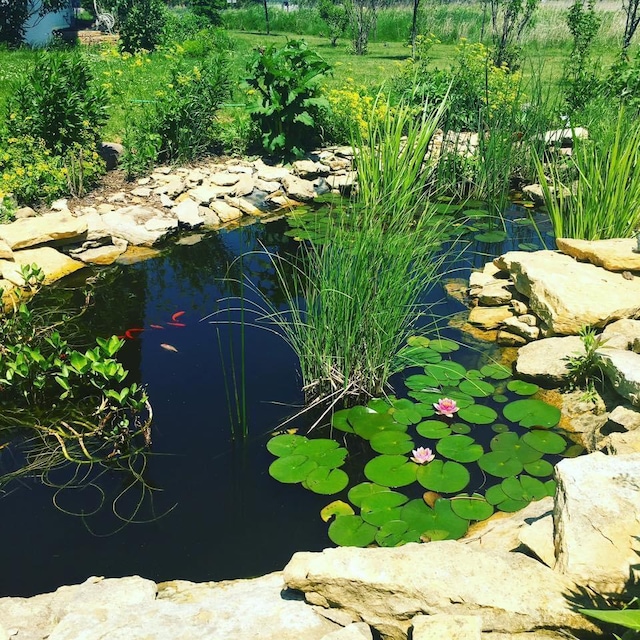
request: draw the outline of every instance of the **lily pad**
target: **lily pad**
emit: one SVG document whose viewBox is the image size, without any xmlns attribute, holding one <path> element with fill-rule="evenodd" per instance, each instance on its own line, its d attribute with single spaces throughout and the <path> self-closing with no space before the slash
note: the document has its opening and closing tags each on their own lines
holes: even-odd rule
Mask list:
<svg viewBox="0 0 640 640">
<path fill-rule="evenodd" d="M 458 422 L 454 422 L 456 423 L 451 424 L 451 432 L 459 434 L 467 434 L 471 432 L 471 427 L 464 423 Z"/>
<path fill-rule="evenodd" d="M 331 421 L 332 426 L 337 429 L 341 431 L 349 433 L 353 433 L 353 428 L 349 422 L 348 417 L 350 413 L 350 409 L 341 409 L 343 410 L 336 411 L 333 415 Z"/>
<path fill-rule="evenodd" d="M 456 351 L 460 348 L 459 344 L 451 340 L 443 339 L 434 339 L 430 341 L 429 347 L 435 351 L 441 353 L 448 353 Z"/>
<path fill-rule="evenodd" d="M 306 437 L 293 434 L 284 434 L 273 437 L 267 441 L 267 450 L 274 455 L 280 457 L 291 455 L 296 447 L 308 440 Z"/>
<path fill-rule="evenodd" d="M 272 462 L 269 468 L 269 474 L 278 481 L 285 483 L 294 483 L 303 482 L 312 470 L 313 471 L 318 466 L 316 462 L 303 455 L 290 455 L 279 458 Z"/>
<path fill-rule="evenodd" d="M 487 501 L 483 496 L 474 493 L 470 496 L 462 494 L 450 499 L 451 507 L 454 513 L 460 517 L 469 520 L 481 521 L 486 519 L 492 515 L 494 511 L 493 507 Z"/>
<path fill-rule="evenodd" d="M 359 412 L 350 416 L 349 421 L 353 426 L 355 433 L 364 439 L 368 440 L 376 433 L 387 430 L 403 431 L 407 431 L 407 425 L 402 424 L 395 421 L 392 415 L 388 413 L 378 413 L 371 411 Z M 355 406 L 351 411 L 356 408 Z"/>
<path fill-rule="evenodd" d="M 450 435 L 439 440 L 436 446 L 436 450 L 443 456 L 452 460 L 463 463 L 467 463 L 476 461 L 483 455 L 484 451 L 481 445 L 476 443 L 474 439 L 465 435 Z"/>
<path fill-rule="evenodd" d="M 496 380 L 502 380 L 511 377 L 512 373 L 511 370 L 503 365 L 494 363 L 483 366 L 480 370 L 484 376 L 492 378 Z"/>
<path fill-rule="evenodd" d="M 329 538 L 337 545 L 343 546 L 366 547 L 374 541 L 378 528 L 364 521 L 360 516 L 354 515 L 338 515 L 330 525 L 328 531 Z"/>
<path fill-rule="evenodd" d="M 367 522 L 374 525 L 379 526 L 390 520 L 395 520 L 400 518 L 401 512 L 401 506 L 407 502 L 407 497 L 397 492 L 390 491 L 376 494 L 364 499 L 361 505 L 361 517 Z"/>
<path fill-rule="evenodd" d="M 439 384 L 445 385 L 450 384 L 456 385 L 465 377 L 466 373 L 465 367 L 458 363 L 453 361 L 443 361 L 439 363 L 430 364 L 425 367 L 425 373 L 439 381 Z"/>
<path fill-rule="evenodd" d="M 367 497 L 377 493 L 391 491 L 388 487 L 379 485 L 374 483 L 364 482 L 351 488 L 348 493 L 348 500 L 357 507 L 360 507 L 363 500 Z"/>
<path fill-rule="evenodd" d="M 497 423 L 493 425 L 492 425 L 491 429 L 496 433 L 503 433 L 509 431 L 509 429 L 508 425 L 501 423 Z"/>
<path fill-rule="evenodd" d="M 393 401 L 393 407 L 389 411 L 396 422 L 406 425 L 412 425 L 418 423 L 422 417 L 421 413 L 415 408 L 416 404 L 407 399 L 402 399 Z"/>
<path fill-rule="evenodd" d="M 423 366 L 427 364 L 440 362 L 442 359 L 442 355 L 437 351 L 428 347 L 422 346 L 410 346 L 402 349 L 398 355 L 399 359 L 408 366 Z"/>
<path fill-rule="evenodd" d="M 402 454 L 410 452 L 414 449 L 414 443 L 412 439 L 407 433 L 398 431 L 383 431 L 373 435 L 370 440 L 371 448 L 378 453 L 387 454 Z"/>
<path fill-rule="evenodd" d="M 420 542 L 420 535 L 417 531 L 409 529 L 407 523 L 402 520 L 393 520 L 383 523 L 376 535 L 375 540 L 381 547 L 396 547 L 411 542 Z"/>
<path fill-rule="evenodd" d="M 507 237 L 506 232 L 501 230 L 496 230 L 474 235 L 474 240 L 479 242 L 492 244 L 496 243 L 500 243 L 504 241 Z"/>
<path fill-rule="evenodd" d="M 399 487 L 409 485 L 415 481 L 417 468 L 415 464 L 409 462 L 407 458 L 401 455 L 382 455 L 372 459 L 367 463 L 364 469 L 364 475 L 371 481 L 384 486 L 393 487 Z"/>
<path fill-rule="evenodd" d="M 509 431 L 500 434 L 494 437 L 491 441 L 490 446 L 493 451 L 501 451 L 509 453 L 512 457 L 516 458 L 524 464 L 536 461 L 542 457 L 542 453 L 531 447 L 517 434 Z"/>
<path fill-rule="evenodd" d="M 492 451 L 484 454 L 478 461 L 478 464 L 482 470 L 491 475 L 502 478 L 516 475 L 522 472 L 524 467 L 522 462 L 513 456 L 510 452 L 502 451 Z"/>
<path fill-rule="evenodd" d="M 497 419 L 497 412 L 491 408 L 484 405 L 473 404 L 467 407 L 459 409 L 458 416 L 463 420 L 472 424 L 489 424 Z"/>
<path fill-rule="evenodd" d="M 446 423 L 435 420 L 428 420 L 417 425 L 416 430 L 418 434 L 426 438 L 433 439 L 438 439 L 450 435 L 452 430 Z"/>
<path fill-rule="evenodd" d="M 422 531 L 422 536 L 431 540 L 458 539 L 462 537 L 468 529 L 469 524 L 468 520 L 457 515 L 452 508 L 451 500 L 441 499 L 436 501 L 433 510 L 432 522 L 428 528 Z M 440 535 L 442 531 L 446 532 L 446 535 Z"/>
<path fill-rule="evenodd" d="M 465 380 L 460 383 L 459 390 L 473 397 L 487 397 L 494 393 L 495 389 L 494 386 L 487 382 L 482 380 Z"/>
<path fill-rule="evenodd" d="M 549 462 L 543 459 L 540 459 L 533 462 L 527 463 L 524 465 L 524 469 L 529 475 L 540 477 L 544 477 L 552 475 L 553 471 L 553 465 Z"/>
<path fill-rule="evenodd" d="M 339 444 L 337 441 L 330 439 L 308 439 L 304 442 L 301 442 L 292 452 L 293 455 L 304 455 L 312 459 L 318 456 L 320 456 L 328 452 L 339 448 Z"/>
<path fill-rule="evenodd" d="M 321 518 L 324 522 L 328 522 L 333 516 L 344 515 L 353 515 L 354 511 L 351 505 L 341 500 L 335 500 L 323 508 L 320 513 Z"/>
<path fill-rule="evenodd" d="M 509 420 L 527 428 L 534 427 L 550 428 L 555 426 L 559 422 L 561 415 L 560 410 L 540 400 L 532 399 L 518 400 L 508 404 L 503 409 L 503 415 Z"/>
<path fill-rule="evenodd" d="M 453 461 L 448 461 L 436 460 L 426 465 L 418 468 L 416 477 L 419 483 L 424 487 L 431 490 L 443 493 L 455 493 L 465 488 L 468 484 L 470 480 L 470 475 L 468 470 L 463 465 Z"/>
<path fill-rule="evenodd" d="M 319 466 L 310 472 L 303 482 L 303 486 L 315 493 L 326 495 L 330 495 L 338 493 L 348 486 L 349 479 L 347 474 L 340 469 L 333 469 L 323 466 Z"/>
<path fill-rule="evenodd" d="M 507 385 L 507 389 L 519 395 L 526 396 L 532 395 L 539 390 L 539 386 L 533 383 L 529 383 L 521 380 L 511 380 Z"/>
<path fill-rule="evenodd" d="M 534 430 L 523 435 L 522 440 L 531 447 L 543 453 L 550 454 L 558 454 L 563 452 L 567 445 L 566 440 L 558 434 L 552 432 L 539 430 Z"/>
</svg>

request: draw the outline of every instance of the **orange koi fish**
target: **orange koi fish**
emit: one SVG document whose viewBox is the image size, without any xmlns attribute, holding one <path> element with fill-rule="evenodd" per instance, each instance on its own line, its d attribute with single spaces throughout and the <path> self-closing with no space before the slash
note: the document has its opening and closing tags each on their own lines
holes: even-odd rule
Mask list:
<svg viewBox="0 0 640 640">
<path fill-rule="evenodd" d="M 167 322 L 168 325 L 179 327 L 184 327 L 188 326 L 184 323 L 178 322 Z"/>
<path fill-rule="evenodd" d="M 154 329 L 163 329 L 165 328 L 161 325 L 155 324 L 150 324 L 149 326 Z"/>
<path fill-rule="evenodd" d="M 176 311 L 172 316 L 172 321 L 175 322 L 183 315 L 185 314 L 185 311 Z"/>
<path fill-rule="evenodd" d="M 125 331 L 125 336 L 126 338 L 131 340 L 135 339 L 136 336 L 134 334 L 140 333 L 144 331 L 144 329 L 140 328 L 131 328 Z"/>
</svg>

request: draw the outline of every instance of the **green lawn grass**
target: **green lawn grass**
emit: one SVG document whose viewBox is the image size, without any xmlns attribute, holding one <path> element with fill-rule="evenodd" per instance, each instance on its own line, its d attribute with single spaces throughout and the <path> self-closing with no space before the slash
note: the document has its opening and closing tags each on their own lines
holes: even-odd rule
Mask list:
<svg viewBox="0 0 640 640">
<path fill-rule="evenodd" d="M 234 92 L 231 101 L 234 105 L 242 105 L 246 98 L 241 81 L 246 72 L 246 65 L 255 47 L 285 43 L 288 38 L 302 38 L 332 65 L 333 73 L 323 81 L 327 88 L 364 87 L 375 91 L 397 75 L 410 56 L 411 51 L 406 42 L 411 15 L 409 8 L 381 10 L 376 31 L 372 36 L 367 56 L 355 57 L 348 52 L 348 39 L 342 38 L 334 48 L 322 34 L 323 26 L 315 12 L 310 10 L 287 12 L 271 7 L 271 35 L 264 34 L 264 16 L 257 6 L 246 10 L 227 10 L 224 15 L 225 22 L 237 29 L 228 31 L 235 44 L 235 49 L 230 53 Z M 85 48 L 99 81 L 108 86 L 112 94 L 110 117 L 104 136 L 114 140 L 122 140 L 130 112 L 154 100 L 159 92 L 168 90 L 171 64 L 180 56 L 185 64 L 200 64 L 200 59 L 160 50 L 152 54 L 126 58 L 116 55 L 116 48 L 94 47 Z M 525 78 L 539 75 L 543 82 L 557 85 L 571 47 L 563 17 L 568 5 L 557 0 L 541 5 L 533 30 L 525 37 L 522 68 Z M 441 41 L 430 52 L 433 68 L 447 68 L 453 62 L 460 37 L 478 38 L 482 15 L 481 5 L 453 3 L 445 5 L 430 5 L 420 14 L 421 33 L 433 32 Z M 601 68 L 609 66 L 618 55 L 621 30 L 620 8 L 615 5 L 605 5 L 603 15 L 603 27 L 596 44 Z M 15 51 L 0 50 L 0 111 L 8 97 L 13 83 L 25 66 L 33 61 L 35 53 L 26 49 Z"/>
</svg>

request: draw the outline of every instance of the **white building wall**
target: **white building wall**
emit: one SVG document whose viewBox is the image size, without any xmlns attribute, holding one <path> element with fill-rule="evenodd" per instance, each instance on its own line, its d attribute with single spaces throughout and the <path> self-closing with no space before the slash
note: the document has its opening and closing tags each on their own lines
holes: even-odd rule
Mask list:
<svg viewBox="0 0 640 640">
<path fill-rule="evenodd" d="M 69 8 L 56 13 L 46 14 L 44 18 L 40 19 L 37 15 L 32 17 L 27 23 L 26 27 L 25 38 L 26 43 L 32 46 L 40 46 L 46 44 L 51 38 L 53 30 L 70 26 L 72 23 L 72 15 L 71 3 L 69 3 Z"/>
</svg>

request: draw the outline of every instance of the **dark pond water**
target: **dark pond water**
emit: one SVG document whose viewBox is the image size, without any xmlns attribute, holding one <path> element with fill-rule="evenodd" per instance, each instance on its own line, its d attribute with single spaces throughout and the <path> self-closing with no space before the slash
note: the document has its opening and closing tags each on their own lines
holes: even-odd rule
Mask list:
<svg viewBox="0 0 640 640">
<path fill-rule="evenodd" d="M 90 575 L 119 576 L 137 574 L 158 581 L 178 578 L 201 581 L 255 576 L 282 568 L 296 550 L 318 550 L 331 545 L 318 511 L 331 500 L 311 493 L 299 486 L 281 485 L 267 474 L 272 457 L 264 447 L 269 434 L 302 403 L 295 356 L 278 336 L 257 327 L 245 329 L 245 376 L 249 437 L 245 445 L 232 442 L 224 371 L 240 367 L 240 328 L 225 321 L 226 315 L 215 325 L 201 319 L 216 310 L 220 299 L 241 293 L 238 283 L 224 276 L 242 277 L 239 269 L 277 302 L 281 293 L 266 257 L 254 253 L 238 262 L 236 257 L 263 246 L 284 254 L 294 251 L 296 242 L 285 236 L 285 220 L 212 235 L 194 246 L 176 246 L 154 259 L 130 267 L 107 270 L 106 285 L 97 287 L 95 307 L 83 326 L 88 336 L 121 334 L 130 327 L 145 328 L 136 340 L 128 341 L 120 356 L 133 377 L 147 386 L 154 413 L 152 453 L 133 462 L 146 483 L 134 482 L 127 472 L 68 467 L 46 476 L 45 481 L 27 479 L 10 484 L 0 498 L 0 520 L 2 524 L 0 595 L 32 595 L 84 580 Z M 509 222 L 510 239 L 499 245 L 476 245 L 452 266 L 455 278 L 468 276 L 469 269 L 521 243 L 537 242 L 533 228 Z M 74 282 L 67 281 L 51 294 L 71 302 Z M 457 302 L 446 301 L 436 308 L 443 318 L 463 308 Z M 479 357 L 475 350 L 460 350 L 459 357 L 469 366 Z M 430 294 L 431 300 L 445 300 L 440 287 Z M 165 324 L 180 310 L 179 327 Z M 287 425 L 305 431 L 305 421 L 299 420 Z M 512 209 L 509 220 L 521 217 L 523 210 Z M 461 338 L 454 330 L 447 330 L 453 338 Z M 160 344 L 171 345 L 177 351 L 169 351 Z"/>
</svg>

